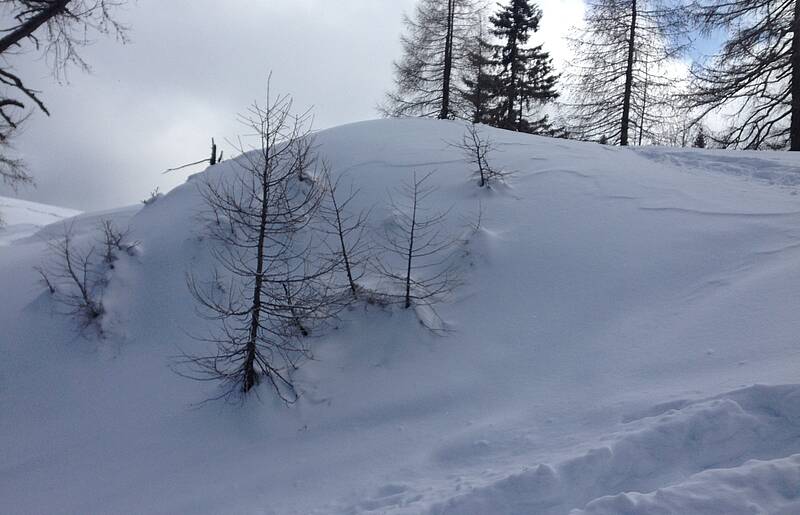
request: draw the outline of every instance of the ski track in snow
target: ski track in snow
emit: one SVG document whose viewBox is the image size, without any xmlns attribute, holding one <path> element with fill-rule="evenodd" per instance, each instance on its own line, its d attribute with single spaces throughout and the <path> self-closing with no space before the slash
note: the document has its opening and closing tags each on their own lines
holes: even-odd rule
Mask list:
<svg viewBox="0 0 800 515">
<path fill-rule="evenodd" d="M 800 507 L 800 430 L 800 385 L 777 386 L 754 386 L 715 398 L 698 401 L 676 401 L 664 407 L 629 419 L 622 432 L 611 436 L 612 442 L 560 463 L 535 465 L 531 468 L 478 487 L 431 508 L 428 513 L 437 515 L 494 513 L 498 515 L 547 514 L 587 515 L 693 513 L 745 514 L 789 512 Z M 737 494 L 729 498 L 721 494 L 732 489 Z"/>
<path fill-rule="evenodd" d="M 766 153 L 751 151 L 744 152 L 740 151 L 734 156 L 728 155 L 729 151 L 686 149 L 677 151 L 669 148 L 636 150 L 639 154 L 655 161 L 669 164 L 678 168 L 688 169 L 702 173 L 712 173 L 738 177 L 749 180 L 756 180 L 779 186 L 792 187 L 800 186 L 800 167 L 796 163 L 777 152 L 769 152 L 770 156 L 758 155 Z"/>
<path fill-rule="evenodd" d="M 771 213 L 749 212 L 733 212 L 705 211 L 701 210 L 675 207 L 660 207 L 640 206 L 640 209 L 652 211 L 669 211 L 681 213 L 688 213 L 702 215 L 724 217 L 762 217 L 767 218 L 772 217 L 795 216 L 800 215 L 800 211 L 781 212 Z"/>
<path fill-rule="evenodd" d="M 12 198 L 0 197 L 0 238 L 0 245 L 7 245 L 15 241 L 24 239 L 34 234 L 43 226 L 67 219 L 80 214 L 79 211 L 36 203 Z"/>
</svg>

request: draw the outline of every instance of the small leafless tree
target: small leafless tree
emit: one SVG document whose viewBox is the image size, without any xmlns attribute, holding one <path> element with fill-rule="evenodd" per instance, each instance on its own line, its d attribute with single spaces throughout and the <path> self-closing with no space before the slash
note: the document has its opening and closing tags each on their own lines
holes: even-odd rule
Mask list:
<svg viewBox="0 0 800 515">
<path fill-rule="evenodd" d="M 208 178 L 200 188 L 207 207 L 205 226 L 212 237 L 212 254 L 218 266 L 209 279 L 203 281 L 193 273 L 188 274 L 188 284 L 203 316 L 219 325 L 209 336 L 198 339 L 214 344 L 215 351 L 206 355 L 184 354 L 178 372 L 195 379 L 219 382 L 222 390 L 218 398 L 244 400 L 261 381 L 266 381 L 278 397 L 288 404 L 298 399 L 291 374 L 304 358 L 310 357 L 304 338 L 317 322 L 330 315 L 326 278 L 331 267 L 311 254 L 315 245 L 310 227 L 322 200 L 323 189 L 301 169 L 308 164 L 306 149 L 313 145 L 310 133 L 310 113 L 292 116 L 292 99 L 288 96 L 270 97 L 269 86 L 265 105 L 254 104 L 241 119 L 257 140 L 250 153 L 240 141 L 241 157 L 235 159 L 235 171 Z"/>
<path fill-rule="evenodd" d="M 331 244 L 326 238 L 326 243 L 334 269 L 343 270 L 346 277 L 347 286 L 353 299 L 358 298 L 360 288 L 358 282 L 364 275 L 373 253 L 371 245 L 366 237 L 367 221 L 369 214 L 369 210 L 361 210 L 357 212 L 350 212 L 351 204 L 360 191 L 351 187 L 347 194 L 342 194 L 340 184 L 345 175 L 340 175 L 336 180 L 332 179 L 329 165 L 324 162 L 322 166 L 323 172 L 322 176 L 326 185 L 326 197 L 321 206 L 320 213 L 325 226 L 324 232 L 335 241 Z"/>
<path fill-rule="evenodd" d="M 163 194 L 159 192 L 159 187 L 156 187 L 149 195 L 149 196 L 141 201 L 143 205 L 147 206 L 151 205 L 157 201 L 157 200 L 163 196 Z"/>
<path fill-rule="evenodd" d="M 102 255 L 103 263 L 112 269 L 119 256 L 120 252 L 131 256 L 138 245 L 138 242 L 130 241 L 130 229 L 127 228 L 123 230 L 118 228 L 111 220 L 104 220 L 100 222 L 101 235 Z"/>
<path fill-rule="evenodd" d="M 100 238 L 94 242 L 76 243 L 74 225 L 64 223 L 62 235 L 58 239 L 48 242 L 50 252 L 46 264 L 35 268 L 56 303 L 65 308 L 64 314 L 77 318 L 84 328 L 97 322 L 104 313 L 103 294 L 109 279 L 108 274 L 121 254 L 132 255 L 138 243 L 129 240 L 129 230 L 119 230 L 111 220 L 102 220 L 99 226 Z"/>
<path fill-rule="evenodd" d="M 97 264 L 100 259 L 95 245 L 81 247 L 75 244 L 73 225 L 64 224 L 62 235 L 58 239 L 48 242 L 50 254 L 48 263 L 36 268 L 56 302 L 65 308 L 64 314 L 77 318 L 84 328 L 97 321 L 104 312 L 102 300 L 103 286 L 105 285 L 104 270 Z"/>
<path fill-rule="evenodd" d="M 478 178 L 479 187 L 490 187 L 494 182 L 502 181 L 506 173 L 493 167 L 489 162 L 488 158 L 495 150 L 493 142 L 489 136 L 481 134 L 477 124 L 468 124 L 460 142 L 449 143 L 450 145 L 462 151 L 466 159 L 474 168 L 473 172 Z"/>
<path fill-rule="evenodd" d="M 456 266 L 450 259 L 451 250 L 458 240 L 445 236 L 443 224 L 448 212 L 433 212 L 425 205 L 436 190 L 427 183 L 433 171 L 419 178 L 415 171 L 411 182 L 403 185 L 399 190 L 400 198 L 392 197 L 391 204 L 394 211 L 395 223 L 389 225 L 385 232 L 384 249 L 402 264 L 399 271 L 390 265 L 380 261 L 377 266 L 381 275 L 400 285 L 403 291 L 398 297 L 402 299 L 403 306 L 407 309 L 416 303 L 431 305 L 441 300 L 443 295 L 451 291 L 457 282 Z"/>
</svg>

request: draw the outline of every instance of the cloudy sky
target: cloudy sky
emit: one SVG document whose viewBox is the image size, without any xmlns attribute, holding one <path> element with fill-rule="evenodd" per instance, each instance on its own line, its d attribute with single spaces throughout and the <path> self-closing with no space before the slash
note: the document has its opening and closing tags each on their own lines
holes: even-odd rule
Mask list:
<svg viewBox="0 0 800 515">
<path fill-rule="evenodd" d="M 131 0 L 118 17 L 131 28 L 130 43 L 123 45 L 111 39 L 99 39 L 82 54 L 93 70 L 89 75 L 73 69 L 66 84 L 57 84 L 48 74 L 47 65 L 33 53 L 16 57 L 13 64 L 28 84 L 40 90 L 53 116 L 35 113 L 16 142 L 37 181 L 37 187 L 19 190 L 18 197 L 85 210 L 105 209 L 138 202 L 156 187 L 165 192 L 202 167 L 163 175 L 164 169 L 205 158 L 213 135 L 228 157 L 234 149 L 224 142 L 242 132 L 235 115 L 264 94 L 267 75 L 273 71 L 273 89 L 292 94 L 298 107 L 313 106 L 317 129 L 377 117 L 375 107 L 392 82 L 391 62 L 398 57 L 402 13 L 413 10 L 414 0 L 168 0 Z M 542 27 L 537 37 L 559 62 L 566 56 L 567 46 L 562 37 L 582 19 L 583 0 L 544 0 L 538 3 L 543 11 Z M 12 192 L 0 188 L 0 195 Z"/>
</svg>

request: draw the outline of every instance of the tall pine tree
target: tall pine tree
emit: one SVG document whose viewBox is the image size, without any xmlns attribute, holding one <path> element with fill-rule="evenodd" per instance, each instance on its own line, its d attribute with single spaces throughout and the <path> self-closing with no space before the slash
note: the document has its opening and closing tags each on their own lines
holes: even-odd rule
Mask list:
<svg viewBox="0 0 800 515">
<path fill-rule="evenodd" d="M 475 37 L 479 11 L 475 0 L 419 0 L 413 17 L 405 16 L 404 21 L 406 31 L 401 37 L 403 52 L 402 58 L 394 63 L 395 79 L 395 89 L 387 94 L 386 101 L 379 109 L 388 116 L 428 116 L 443 119 L 454 118 L 463 112 L 459 105 L 457 72 L 465 68 L 470 41 Z"/>
<path fill-rule="evenodd" d="M 497 89 L 495 84 L 497 61 L 495 57 L 498 48 L 489 42 L 484 36 L 484 29 L 482 19 L 479 23 L 479 34 L 473 41 L 467 54 L 466 66 L 462 78 L 463 86 L 459 91 L 465 107 L 465 118 L 469 118 L 474 123 L 489 123 L 488 115 L 495 103 L 494 93 Z"/>
<path fill-rule="evenodd" d="M 549 132 L 551 128 L 546 115 L 533 120 L 529 116 L 535 106 L 557 98 L 558 94 L 555 90 L 556 77 L 552 70 L 552 62 L 548 52 L 544 51 L 542 45 L 527 47 L 530 35 L 538 30 L 541 17 L 541 10 L 528 0 L 510 0 L 508 4 L 500 7 L 500 11 L 490 18 L 491 26 L 491 33 L 499 39 L 500 43 L 495 50 L 495 61 L 497 72 L 495 79 L 489 82 L 492 87 L 491 95 L 495 103 L 488 113 L 489 123 L 499 127 L 523 132 L 540 133 Z"/>
</svg>

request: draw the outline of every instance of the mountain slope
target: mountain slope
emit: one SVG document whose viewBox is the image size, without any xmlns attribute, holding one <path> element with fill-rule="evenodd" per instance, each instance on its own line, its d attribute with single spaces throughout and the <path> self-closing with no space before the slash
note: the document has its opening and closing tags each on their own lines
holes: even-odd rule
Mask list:
<svg viewBox="0 0 800 515">
<path fill-rule="evenodd" d="M 318 152 L 361 190 L 352 209 L 370 206 L 373 235 L 394 221 L 387 194 L 415 172 L 428 173 L 439 188 L 430 205 L 450 209 L 445 230 L 461 239 L 455 258 L 464 270 L 463 284 L 437 311 L 450 331 L 438 337 L 421 326 L 414 312 L 362 305 L 345 313 L 336 329 L 311 342 L 316 360 L 304 364 L 297 377 L 303 399 L 290 409 L 274 402 L 267 390 L 245 407 L 198 403 L 215 394 L 214 385 L 186 380 L 168 369 L 173 357 L 199 344 L 188 335 L 205 331 L 186 287 L 186 272 L 207 270 L 210 263 L 199 214 L 198 175 L 149 206 L 113 213 L 118 225 L 129 224 L 140 250 L 117 264 L 105 293 L 104 341 L 78 331 L 73 321 L 58 314 L 30 267 L 41 259 L 43 239 L 60 234 L 56 224 L 0 250 L 0 352 L 9 357 L 0 364 L 0 496 L 14 513 L 542 513 L 735 513 L 742 499 L 770 514 L 797 507 L 800 387 L 791 386 L 800 376 L 800 318 L 800 199 L 796 194 L 800 162 L 793 154 L 656 149 L 635 150 L 536 137 L 485 128 L 497 144 L 493 164 L 513 173 L 506 186 L 479 191 L 460 152 L 447 144 L 462 137 L 461 123 L 429 120 L 382 120 L 338 127 L 317 134 Z M 88 240 L 105 213 L 80 216 L 74 230 Z M 210 168 L 205 174 L 233 174 L 234 160 Z M 483 210 L 481 228 L 467 228 Z"/>
<path fill-rule="evenodd" d="M 12 241 L 31 235 L 40 227 L 78 215 L 80 211 L 0 196 L 0 245 L 8 244 Z"/>
</svg>

